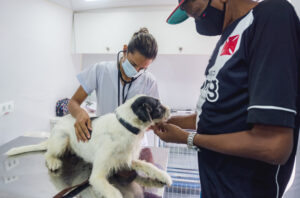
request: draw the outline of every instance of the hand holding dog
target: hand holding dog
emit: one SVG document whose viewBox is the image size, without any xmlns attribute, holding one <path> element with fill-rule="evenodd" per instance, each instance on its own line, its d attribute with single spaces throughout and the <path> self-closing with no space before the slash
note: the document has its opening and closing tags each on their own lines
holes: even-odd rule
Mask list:
<svg viewBox="0 0 300 198">
<path fill-rule="evenodd" d="M 185 131 L 176 125 L 165 122 L 161 122 L 151 127 L 155 134 L 160 137 L 160 139 L 166 142 L 179 143 L 186 144 L 187 142 L 187 138 L 189 133 Z"/>
<path fill-rule="evenodd" d="M 92 131 L 91 122 L 89 115 L 83 110 L 76 118 L 76 121 L 74 125 L 75 129 L 75 131 L 78 142 L 81 141 L 85 142 L 89 140 L 90 136 L 90 132 L 88 131 Z"/>
</svg>

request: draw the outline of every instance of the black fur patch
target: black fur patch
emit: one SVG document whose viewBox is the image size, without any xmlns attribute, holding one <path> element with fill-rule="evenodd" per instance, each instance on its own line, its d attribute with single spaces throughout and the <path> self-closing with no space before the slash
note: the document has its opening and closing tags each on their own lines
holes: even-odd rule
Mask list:
<svg viewBox="0 0 300 198">
<path fill-rule="evenodd" d="M 155 98 L 147 96 L 142 96 L 138 98 L 137 98 L 131 106 L 131 107 L 133 111 L 141 121 L 145 122 L 150 121 L 154 119 L 158 119 L 162 118 L 166 110 L 166 108 L 162 106 L 159 100 Z"/>
</svg>

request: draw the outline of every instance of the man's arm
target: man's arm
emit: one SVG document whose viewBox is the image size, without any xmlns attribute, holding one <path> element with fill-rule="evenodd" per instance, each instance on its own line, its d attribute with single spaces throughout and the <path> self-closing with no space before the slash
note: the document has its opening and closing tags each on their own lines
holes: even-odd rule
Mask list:
<svg viewBox="0 0 300 198">
<path fill-rule="evenodd" d="M 176 125 L 183 129 L 196 129 L 196 118 L 197 114 L 190 114 L 192 115 L 178 116 L 173 116 L 167 121 L 168 123 Z"/>
<path fill-rule="evenodd" d="M 88 141 L 88 138 L 90 138 L 90 133 L 89 135 L 88 127 L 91 131 L 91 125 L 89 116 L 87 112 L 83 109 L 80 106 L 85 99 L 86 99 L 88 95 L 81 86 L 80 86 L 70 100 L 68 106 L 68 108 L 71 114 L 76 120 L 75 125 L 74 125 L 77 138 L 78 141 Z"/>
<path fill-rule="evenodd" d="M 196 135 L 194 139 L 194 144 L 211 150 L 225 154 L 254 159 L 266 162 L 272 164 L 285 164 L 289 157 L 292 151 L 293 145 L 293 129 L 284 127 L 273 126 L 267 125 L 255 125 L 252 130 L 235 133 L 228 134 L 214 135 Z"/>
<path fill-rule="evenodd" d="M 211 135 L 197 134 L 194 139 L 194 145 L 221 153 L 236 156 L 258 160 L 273 164 L 285 164 L 291 154 L 293 146 L 293 129 L 284 127 L 265 125 L 254 125 L 253 129 L 234 133 L 215 135 Z M 170 124 L 162 124 L 153 128 L 156 134 L 163 140 L 167 142 L 173 142 L 186 144 L 189 133 L 174 125 Z"/>
</svg>

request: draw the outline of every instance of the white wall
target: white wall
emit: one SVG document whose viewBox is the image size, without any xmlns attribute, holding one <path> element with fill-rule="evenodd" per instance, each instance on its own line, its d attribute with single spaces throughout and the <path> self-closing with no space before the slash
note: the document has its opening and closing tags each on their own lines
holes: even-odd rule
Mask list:
<svg viewBox="0 0 300 198">
<path fill-rule="evenodd" d="M 196 109 L 196 104 L 202 83 L 204 80 L 204 72 L 208 62 L 210 55 L 159 55 L 149 68 L 149 71 L 154 74 L 157 80 L 161 99 L 165 103 L 172 108 L 179 109 Z M 116 55 L 92 54 L 84 54 L 82 57 L 82 62 L 83 68 L 90 66 L 96 62 L 112 60 L 116 60 Z"/>
<path fill-rule="evenodd" d="M 80 57 L 71 55 L 72 13 L 70 9 L 64 8 L 52 2 L 45 0 L 0 0 L 0 104 L 13 99 L 15 103 L 15 110 L 12 114 L 0 117 L 0 145 L 10 140 L 29 131 L 49 131 L 50 126 L 49 121 L 50 117 L 55 116 L 55 102 L 59 99 L 66 97 L 71 97 L 78 85 L 75 75 L 79 69 Z"/>
</svg>

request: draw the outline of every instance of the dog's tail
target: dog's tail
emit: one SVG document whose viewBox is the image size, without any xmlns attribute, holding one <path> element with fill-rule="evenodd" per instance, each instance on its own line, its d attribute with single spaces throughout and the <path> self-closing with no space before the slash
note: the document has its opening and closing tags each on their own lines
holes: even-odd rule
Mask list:
<svg viewBox="0 0 300 198">
<path fill-rule="evenodd" d="M 5 153 L 7 156 L 11 156 L 23 153 L 37 151 L 42 151 L 47 150 L 47 141 L 44 141 L 40 143 L 35 145 L 29 145 L 25 146 L 17 147 L 11 149 Z"/>
</svg>

